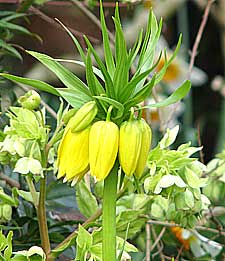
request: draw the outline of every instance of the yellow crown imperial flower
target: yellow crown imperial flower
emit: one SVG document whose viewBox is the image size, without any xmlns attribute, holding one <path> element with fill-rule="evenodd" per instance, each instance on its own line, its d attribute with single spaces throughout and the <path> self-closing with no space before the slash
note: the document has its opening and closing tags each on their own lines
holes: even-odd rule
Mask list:
<svg viewBox="0 0 225 261">
<path fill-rule="evenodd" d="M 98 111 L 95 101 L 91 101 L 86 103 L 79 109 L 71 120 L 71 128 L 72 132 L 77 132 L 81 131 L 87 127 L 94 119 Z"/>
<path fill-rule="evenodd" d="M 148 125 L 144 119 L 140 119 L 142 120 L 138 120 L 136 124 L 141 131 L 141 146 L 140 153 L 137 164 L 135 172 L 135 176 L 140 179 L 144 171 L 146 164 L 150 147 L 151 143 L 152 134 L 150 126 Z"/>
<path fill-rule="evenodd" d="M 68 124 L 66 128 L 58 150 L 58 157 L 57 164 L 59 169 L 57 178 L 60 178 L 66 175 L 66 180 L 68 181 L 72 180 L 76 178 L 76 180 L 80 180 L 87 171 L 89 163 L 89 138 L 90 126 L 83 130 L 82 131 L 73 133 L 71 130 L 71 119 Z"/>
<path fill-rule="evenodd" d="M 107 117 L 106 121 L 99 121 L 93 124 L 90 131 L 89 142 L 89 153 L 90 167 L 91 175 L 95 176 L 98 181 L 105 179 L 110 172 L 115 162 L 117 155 L 118 151 L 119 137 L 119 129 L 117 125 L 109 120 L 110 115 L 112 107 L 110 107 Z"/>
<path fill-rule="evenodd" d="M 120 131 L 119 153 L 119 161 L 122 168 L 124 172 L 127 176 L 131 176 L 135 171 L 136 170 L 139 157 L 141 148 L 141 138 L 142 132 L 138 124 L 137 125 L 137 120 L 131 120 L 131 117 L 133 117 L 133 113 L 130 114 L 132 115 L 129 120 L 130 121 L 126 121 L 121 124 Z"/>
</svg>

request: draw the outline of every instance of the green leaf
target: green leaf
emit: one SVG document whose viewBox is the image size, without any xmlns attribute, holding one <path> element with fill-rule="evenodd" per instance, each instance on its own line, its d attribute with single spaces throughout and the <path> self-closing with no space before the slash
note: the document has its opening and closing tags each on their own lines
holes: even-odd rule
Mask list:
<svg viewBox="0 0 225 261">
<path fill-rule="evenodd" d="M 95 76 L 93 70 L 93 68 L 90 54 L 90 50 L 88 50 L 87 60 L 86 65 L 86 76 L 88 85 L 92 95 L 98 95 L 105 94 L 105 91 L 101 85 L 98 81 L 98 80 Z"/>
<path fill-rule="evenodd" d="M 92 98 L 86 95 L 82 92 L 78 90 L 73 89 L 59 88 L 57 89 L 60 94 L 73 108 L 77 108 L 78 109 L 84 104 L 87 102 L 92 100 Z"/>
<path fill-rule="evenodd" d="M 54 59 L 51 57 L 44 54 L 39 53 L 31 51 L 27 51 L 28 53 L 37 59 L 56 75 L 65 85 L 67 87 L 72 90 L 78 91 L 76 90 L 78 90 L 88 97 L 90 97 L 90 93 L 88 89 L 86 84 L 84 83 L 75 75 L 69 70 L 63 66 Z"/>
<path fill-rule="evenodd" d="M 191 82 L 188 80 L 187 80 L 174 92 L 166 99 L 157 103 L 148 105 L 146 106 L 141 107 L 144 108 L 157 108 L 167 106 L 175 103 L 179 101 L 187 95 L 191 87 Z"/>
<path fill-rule="evenodd" d="M 103 9 L 102 4 L 102 2 L 100 2 L 100 15 L 101 25 L 103 41 L 104 50 L 106 65 L 110 75 L 112 77 L 114 76 L 115 68 L 114 60 L 113 57 L 112 52 L 110 47 L 110 43 L 109 39 L 108 32 L 105 21 Z"/>
<path fill-rule="evenodd" d="M 127 66 L 127 60 L 125 55 L 122 55 L 120 58 L 119 62 L 116 67 L 116 69 L 113 80 L 113 84 L 117 100 L 120 101 L 122 100 L 125 89 L 126 91 L 125 86 L 127 85 L 129 78 L 129 69 Z"/>
<path fill-rule="evenodd" d="M 185 168 L 185 177 L 189 186 L 192 188 L 199 188 L 201 184 L 201 180 L 200 179 L 190 168 L 186 167 Z"/>
<path fill-rule="evenodd" d="M 151 24 L 153 13 L 152 11 L 150 12 L 149 13 L 147 28 L 146 32 L 142 46 L 139 59 L 138 63 L 138 67 L 137 67 L 139 70 L 141 63 L 142 65 L 142 62 L 144 58 L 145 53 L 147 46 L 150 36 L 151 28 Z"/>
<path fill-rule="evenodd" d="M 82 59 L 85 64 L 86 62 L 86 57 L 84 52 L 81 46 L 75 36 L 70 31 L 59 19 L 55 18 L 55 19 L 65 30 L 69 35 L 76 46 Z"/>
<path fill-rule="evenodd" d="M 8 51 L 9 53 L 18 58 L 21 60 L 22 60 L 22 57 L 18 51 L 13 47 L 9 44 L 8 44 L 2 40 L 0 38 L 0 48 L 2 48 Z"/>
<path fill-rule="evenodd" d="M 60 59 L 56 59 L 54 60 L 60 62 L 73 63 L 79 65 L 83 67 L 86 67 L 86 64 L 84 62 L 76 60 Z M 104 80 L 104 76 L 103 76 L 101 71 L 99 69 L 92 65 L 93 72 L 94 72 L 96 76 L 98 76 L 103 82 Z"/>
<path fill-rule="evenodd" d="M 1 19 L 0 22 L 0 28 L 5 29 L 14 30 L 27 35 L 33 36 L 34 35 L 25 28 L 21 26 L 11 23 L 4 21 Z"/>
<path fill-rule="evenodd" d="M 14 232 L 10 231 L 7 236 L 7 245 L 8 245 L 4 252 L 4 257 L 6 261 L 10 261 L 11 260 L 12 250 L 12 241 L 13 233 Z"/>
<path fill-rule="evenodd" d="M 135 59 L 140 49 L 142 42 L 143 33 L 143 29 L 141 29 L 138 36 L 136 41 L 133 47 L 128 56 L 128 66 L 130 67 Z"/>
<path fill-rule="evenodd" d="M 26 16 L 26 14 L 24 13 L 16 13 L 12 12 L 12 14 L 6 17 L 1 19 L 1 21 L 3 21 L 7 22 L 18 18 Z"/>
<path fill-rule="evenodd" d="M 167 69 L 171 63 L 175 58 L 180 48 L 182 40 L 182 35 L 180 35 L 179 38 L 176 48 L 173 54 L 167 62 L 166 55 L 165 53 L 165 63 L 161 70 L 157 73 L 157 75 L 156 84 L 160 82 L 164 76 L 166 72 Z"/>
<path fill-rule="evenodd" d="M 124 110 L 124 106 L 119 102 L 113 99 L 103 96 L 94 96 L 94 98 L 105 101 L 105 102 L 110 103 L 108 104 L 115 106 L 113 107 L 117 108 L 118 112 L 117 110 L 117 114 L 116 118 L 113 119 L 117 119 L 121 117 L 122 117 Z"/>
<path fill-rule="evenodd" d="M 150 81 L 145 85 L 136 93 L 134 94 L 132 99 L 128 100 L 124 105 L 125 107 L 129 109 L 131 107 L 138 104 L 143 101 L 144 101 L 146 97 L 150 94 L 152 89 L 154 86 L 155 82 L 155 78 L 156 76 L 154 75 L 151 80 L 152 81 Z"/>
<path fill-rule="evenodd" d="M 120 60 L 123 55 L 127 58 L 127 54 L 126 43 L 124 36 L 124 35 L 120 21 L 119 10 L 118 3 L 116 3 L 115 14 L 115 18 L 113 18 L 113 19 L 115 26 L 115 53 L 116 61 L 116 65 L 117 67 Z"/>
<path fill-rule="evenodd" d="M 39 80 L 31 79 L 26 78 L 12 75 L 4 73 L 0 73 L 0 77 L 1 76 L 17 83 L 21 83 L 26 85 L 31 86 L 37 89 L 48 92 L 55 95 L 60 96 L 60 94 L 57 90 L 57 89 L 50 85 L 46 83 Z"/>
<path fill-rule="evenodd" d="M 184 199 L 186 204 L 189 208 L 193 208 L 194 206 L 195 200 L 194 202 L 194 197 L 191 191 L 187 189 L 186 190 L 184 193 Z"/>
<path fill-rule="evenodd" d="M 177 136 L 179 131 L 179 125 L 176 125 L 173 129 L 169 129 L 169 127 L 166 131 L 166 132 L 163 137 L 159 143 L 160 148 L 162 149 L 167 148 L 172 144 L 173 144 L 176 139 Z"/>
<path fill-rule="evenodd" d="M 76 187 L 76 198 L 78 205 L 79 209 L 84 216 L 88 218 L 92 216 L 97 210 L 98 208 L 98 204 L 96 199 L 89 189 L 88 188 L 85 182 L 83 180 L 79 182 Z"/>
<path fill-rule="evenodd" d="M 94 57 L 104 77 L 106 86 L 106 94 L 112 98 L 116 97 L 115 96 L 113 85 L 112 79 L 111 78 L 104 64 L 101 60 L 90 42 L 87 37 L 84 36 L 84 38 Z"/>
</svg>

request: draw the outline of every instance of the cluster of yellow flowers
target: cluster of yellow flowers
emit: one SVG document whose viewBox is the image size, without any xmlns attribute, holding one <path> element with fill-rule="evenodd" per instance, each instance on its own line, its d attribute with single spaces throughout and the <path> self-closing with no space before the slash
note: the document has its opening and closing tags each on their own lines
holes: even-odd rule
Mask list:
<svg viewBox="0 0 225 261">
<path fill-rule="evenodd" d="M 114 165 L 118 154 L 120 165 L 124 172 L 128 176 L 135 175 L 138 179 L 142 176 L 146 163 L 151 141 L 151 130 L 148 124 L 142 119 L 134 119 L 133 113 L 128 121 L 124 121 L 119 128 L 114 122 L 110 121 L 110 116 L 104 121 L 96 121 L 93 123 L 98 111 L 96 103 L 94 101 L 90 101 L 81 107 L 68 123 L 65 129 L 64 134 L 58 149 L 58 157 L 57 164 L 59 169 L 57 178 L 63 178 L 67 181 L 72 181 L 72 185 L 76 184 L 90 168 L 91 173 L 99 182 L 107 177 Z M 111 114 L 110 108 L 108 115 Z"/>
</svg>

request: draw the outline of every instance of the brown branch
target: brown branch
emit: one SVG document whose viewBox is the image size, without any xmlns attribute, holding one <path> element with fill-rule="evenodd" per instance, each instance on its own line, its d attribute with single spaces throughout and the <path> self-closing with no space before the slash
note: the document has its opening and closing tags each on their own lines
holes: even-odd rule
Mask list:
<svg viewBox="0 0 225 261">
<path fill-rule="evenodd" d="M 169 227 L 180 227 L 180 225 L 178 224 L 166 222 L 164 222 L 153 220 L 148 220 L 147 223 L 152 224 L 164 226 Z M 217 233 L 221 232 L 221 235 L 224 236 L 225 236 L 225 231 L 220 231 L 218 229 L 215 229 L 207 227 L 197 225 L 196 227 L 195 225 L 195 229 L 198 230 L 207 231 L 213 233 Z"/>
<path fill-rule="evenodd" d="M 43 20 L 47 22 L 57 28 L 64 31 L 64 29 L 52 18 L 48 16 L 42 12 L 38 9 L 32 6 L 29 9 L 29 11 L 38 16 Z M 78 31 L 69 27 L 68 28 L 72 33 L 78 37 L 83 38 L 83 32 Z M 87 35 L 90 40 L 95 43 L 97 43 L 100 41 L 94 37 Z"/>
<path fill-rule="evenodd" d="M 151 259 L 151 255 L 150 257 L 151 253 L 151 233 L 150 224 L 146 223 L 146 261 L 150 261 Z"/>
<path fill-rule="evenodd" d="M 198 144 L 200 148 L 202 146 L 201 135 L 200 127 L 200 123 L 198 121 L 197 126 L 197 134 Z M 204 154 L 202 150 L 200 150 L 199 154 L 200 160 L 204 165 Z"/>
<path fill-rule="evenodd" d="M 101 23 L 99 19 L 86 7 L 80 2 L 77 0 L 71 0 L 69 1 L 73 4 L 84 14 L 101 30 L 102 30 L 101 27 Z M 115 39 L 113 34 L 108 30 L 108 32 L 109 38 L 112 43 L 114 43 Z"/>
<path fill-rule="evenodd" d="M 203 32 L 205 28 L 208 18 L 210 10 L 210 9 L 212 5 L 215 0 L 208 0 L 208 2 L 205 9 L 201 24 L 200 25 L 196 38 L 194 43 L 193 48 L 191 52 L 191 56 L 190 61 L 188 73 L 188 79 L 190 79 L 191 72 L 193 68 L 196 56 L 197 56 L 197 50 L 203 34 Z"/>
<path fill-rule="evenodd" d="M 160 240 L 157 240 L 158 238 L 155 230 L 153 226 L 150 228 L 152 228 L 152 232 L 154 239 L 156 243 L 157 249 L 158 247 L 158 252 L 155 253 L 151 256 L 153 257 L 159 254 L 161 259 L 161 261 L 164 261 L 165 260 L 162 250 L 163 252 L 163 245 L 162 243 L 160 247 Z"/>
<path fill-rule="evenodd" d="M 161 239 L 163 236 L 166 230 L 166 227 L 163 227 L 157 238 L 151 248 L 151 251 L 153 251 L 155 247 Z"/>
<path fill-rule="evenodd" d="M 16 181 L 13 179 L 12 179 L 6 175 L 2 173 L 0 173 L 0 179 L 4 180 L 9 186 L 18 188 L 19 189 L 20 188 L 20 184 Z"/>
<path fill-rule="evenodd" d="M 179 259 L 181 255 L 184 248 L 184 245 L 182 245 L 178 252 L 178 253 L 175 260 L 178 261 L 179 261 Z"/>
</svg>

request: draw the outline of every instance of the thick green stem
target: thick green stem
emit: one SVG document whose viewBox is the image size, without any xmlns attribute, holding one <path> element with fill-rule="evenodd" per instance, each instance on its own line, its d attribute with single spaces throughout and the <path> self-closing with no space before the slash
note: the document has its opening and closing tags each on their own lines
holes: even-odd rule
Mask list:
<svg viewBox="0 0 225 261">
<path fill-rule="evenodd" d="M 116 162 L 113 168 L 107 178 L 105 179 L 104 184 L 103 205 L 103 261 L 116 261 L 116 209 L 117 189 L 117 185 L 118 169 L 119 165 L 117 161 Z"/>
<path fill-rule="evenodd" d="M 39 227 L 41 241 L 42 247 L 46 255 L 51 251 L 50 247 L 50 243 L 49 239 L 47 223 L 46 212 L 45 206 L 46 190 L 46 177 L 45 177 L 41 179 L 40 184 L 40 191 L 39 202 L 37 212 Z M 47 260 L 50 261 L 50 259 Z"/>
</svg>

